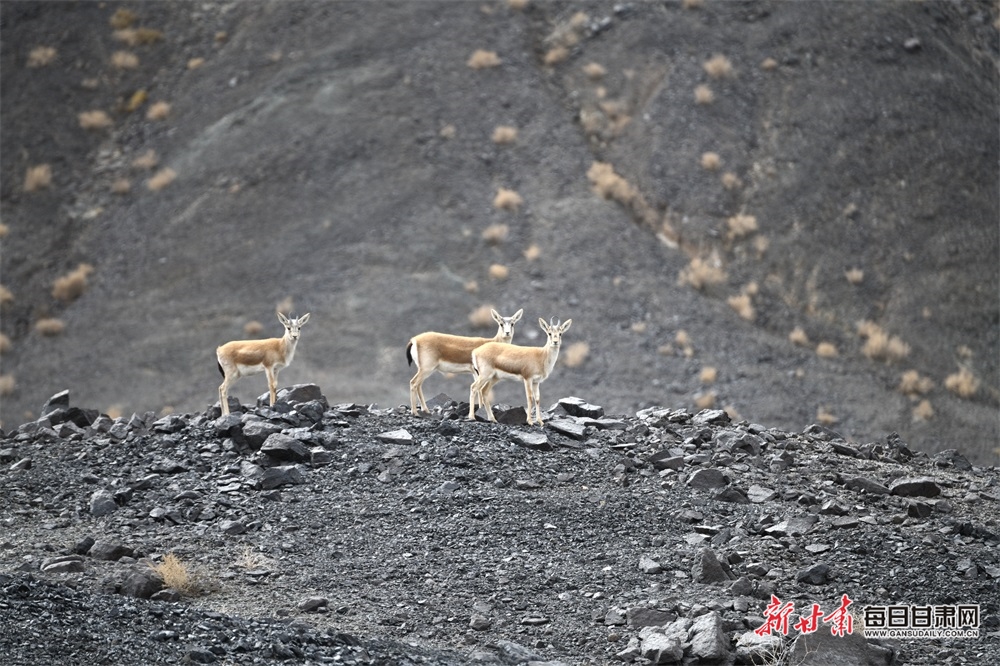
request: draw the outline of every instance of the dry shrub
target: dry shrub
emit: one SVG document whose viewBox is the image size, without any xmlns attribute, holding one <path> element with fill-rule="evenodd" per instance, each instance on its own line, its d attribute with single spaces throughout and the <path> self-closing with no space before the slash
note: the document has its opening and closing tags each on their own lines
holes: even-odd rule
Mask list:
<svg viewBox="0 0 1000 666">
<path fill-rule="evenodd" d="M 188 60 L 187 65 L 187 70 L 193 70 L 197 69 L 201 67 L 206 63 L 205 58 L 201 57 L 195 57 Z"/>
<path fill-rule="evenodd" d="M 849 283 L 853 285 L 858 285 L 863 281 L 864 277 L 864 270 L 857 268 L 852 268 L 844 272 L 845 276 Z"/>
<path fill-rule="evenodd" d="M 634 333 L 640 334 L 645 333 L 648 327 L 648 323 L 639 321 L 641 322 L 633 322 L 630 326 L 630 330 Z"/>
<path fill-rule="evenodd" d="M 699 376 L 701 383 L 706 384 L 713 384 L 717 379 L 717 369 L 711 366 L 707 366 L 701 369 Z"/>
<path fill-rule="evenodd" d="M 121 107 L 125 112 L 132 113 L 142 106 L 148 99 L 148 94 L 146 90 L 141 89 L 134 92 L 128 100 Z"/>
<path fill-rule="evenodd" d="M 706 152 L 701 155 L 700 161 L 702 168 L 712 171 L 718 170 L 722 163 L 721 157 L 716 152 Z"/>
<path fill-rule="evenodd" d="M 805 331 L 800 327 L 795 327 L 788 336 L 789 341 L 798 346 L 809 346 L 809 339 Z"/>
<path fill-rule="evenodd" d="M 929 400 L 924 399 L 917 404 L 912 411 L 912 420 L 915 422 L 927 421 L 934 417 L 935 412 Z"/>
<path fill-rule="evenodd" d="M 543 58 L 543 61 L 546 66 L 553 66 L 563 62 L 569 58 L 570 50 L 564 46 L 560 45 L 552 48 L 546 52 Z"/>
<path fill-rule="evenodd" d="M 816 350 L 817 355 L 823 358 L 833 358 L 837 357 L 839 353 L 837 347 L 832 343 L 824 341 L 818 344 Z"/>
<path fill-rule="evenodd" d="M 615 173 L 612 164 L 595 161 L 588 170 L 587 175 L 597 193 L 605 199 L 613 199 L 625 204 L 631 203 L 636 196 L 637 192 L 624 178 Z"/>
<path fill-rule="evenodd" d="M 2 238 L 8 235 L 9 231 L 9 226 L 3 223 L 0 223 L 0 238 Z"/>
<path fill-rule="evenodd" d="M 87 130 L 93 130 L 104 129 L 112 126 L 113 122 L 111 118 L 105 111 L 99 110 L 92 110 L 79 113 L 78 118 L 80 127 Z"/>
<path fill-rule="evenodd" d="M 479 289 L 478 281 L 474 280 L 467 280 L 463 285 L 464 290 L 468 293 L 477 293 Z"/>
<path fill-rule="evenodd" d="M 290 316 L 294 308 L 294 302 L 293 297 L 289 296 L 276 303 L 275 310 L 283 315 Z"/>
<path fill-rule="evenodd" d="M 122 7 L 116 10 L 109 20 L 111 27 L 116 30 L 121 30 L 132 27 L 138 20 L 138 15 L 126 8 Z"/>
<path fill-rule="evenodd" d="M 930 378 L 922 376 L 915 370 L 910 370 L 903 373 L 898 386 L 898 390 L 905 395 L 910 396 L 924 395 L 933 389 L 934 383 Z"/>
<path fill-rule="evenodd" d="M 492 141 L 497 144 L 510 144 L 515 142 L 518 136 L 518 132 L 517 128 L 510 126 L 497 126 L 494 130 L 492 136 Z"/>
<path fill-rule="evenodd" d="M 704 3 L 704 0 L 683 0 L 682 3 L 683 8 L 688 9 L 697 9 L 702 7 Z"/>
<path fill-rule="evenodd" d="M 0 396 L 8 396 L 12 394 L 16 387 L 16 382 L 13 375 L 0 375 Z"/>
<path fill-rule="evenodd" d="M 724 188 L 728 190 L 733 190 L 742 187 L 742 181 L 734 172 L 724 172 L 721 177 L 721 181 Z"/>
<path fill-rule="evenodd" d="M 256 320 L 252 320 L 244 324 L 243 330 L 245 335 L 252 337 L 260 335 L 264 328 L 262 323 Z"/>
<path fill-rule="evenodd" d="M 570 28 L 574 30 L 581 30 L 585 28 L 590 19 L 589 15 L 582 11 L 578 11 L 570 18 L 569 23 Z"/>
<path fill-rule="evenodd" d="M 185 564 L 173 553 L 168 553 L 161 563 L 149 566 L 153 571 L 163 582 L 166 587 L 175 590 L 183 596 L 197 596 L 201 591 L 201 586 L 197 583 Z"/>
<path fill-rule="evenodd" d="M 470 56 L 466 63 L 468 67 L 476 70 L 495 67 L 500 65 L 501 61 L 496 52 L 478 49 Z"/>
<path fill-rule="evenodd" d="M 171 110 L 171 104 L 161 101 L 151 105 L 147 111 L 146 116 L 148 120 L 157 121 L 164 120 L 168 117 Z"/>
<path fill-rule="evenodd" d="M 759 235 L 754 238 L 753 243 L 754 248 L 759 256 L 763 256 L 767 251 L 769 249 L 770 243 L 769 239 L 765 236 Z"/>
<path fill-rule="evenodd" d="M 711 104 L 714 100 L 714 93 L 708 85 L 704 84 L 700 84 L 695 89 L 695 100 L 697 104 L 704 105 Z"/>
<path fill-rule="evenodd" d="M 831 426 L 837 423 L 840 420 L 832 414 L 827 408 L 822 406 L 818 408 L 816 417 L 818 422 L 819 423 L 824 426 Z"/>
<path fill-rule="evenodd" d="M 55 336 L 64 332 L 65 328 L 65 324 L 62 320 L 55 318 L 47 317 L 38 320 L 35 325 L 35 330 L 40 334 L 46 336 Z"/>
<path fill-rule="evenodd" d="M 456 136 L 457 132 L 457 128 L 452 124 L 445 124 L 439 131 L 439 136 L 444 139 L 448 140 L 452 139 Z"/>
<path fill-rule="evenodd" d="M 737 214 L 727 219 L 728 234 L 727 235 L 729 239 L 740 239 L 758 230 L 758 224 L 755 216 L 742 214 Z"/>
<path fill-rule="evenodd" d="M 529 0 L 507 0 L 508 7 L 513 10 L 520 11 L 526 8 L 529 4 Z"/>
<path fill-rule="evenodd" d="M 732 76 L 733 72 L 732 64 L 728 58 L 721 54 L 717 54 L 702 64 L 703 68 L 708 75 L 714 79 L 726 78 Z"/>
<path fill-rule="evenodd" d="M 57 52 L 55 48 L 46 46 L 40 46 L 32 49 L 28 56 L 27 67 L 32 68 L 37 68 L 44 67 L 54 62 L 57 56 Z"/>
<path fill-rule="evenodd" d="M 224 31 L 217 31 L 214 36 L 214 41 L 219 44 L 224 43 L 228 41 L 228 32 Z"/>
<path fill-rule="evenodd" d="M 118 178 L 111 184 L 111 188 L 112 193 L 120 195 L 128 194 L 131 189 L 131 184 L 129 180 L 125 178 Z"/>
<path fill-rule="evenodd" d="M 10 351 L 12 347 L 12 343 L 10 338 L 6 334 L 0 333 L 0 354 L 6 353 Z"/>
<path fill-rule="evenodd" d="M 503 188 L 499 188 L 493 202 L 494 207 L 498 209 L 512 211 L 516 212 L 523 203 L 522 197 L 514 190 Z"/>
<path fill-rule="evenodd" d="M 132 167 L 141 170 L 150 170 L 156 167 L 159 163 L 159 158 L 157 154 L 153 149 L 150 149 L 141 155 L 135 158 L 132 162 Z"/>
<path fill-rule="evenodd" d="M 469 323 L 474 328 L 489 328 L 495 324 L 491 312 L 496 307 L 491 304 L 484 304 L 472 311 L 468 316 Z"/>
<path fill-rule="evenodd" d="M 168 167 L 163 169 L 162 169 L 152 176 L 147 182 L 147 188 L 152 191 L 159 191 L 167 187 L 177 178 L 177 173 L 172 169 Z"/>
<path fill-rule="evenodd" d="M 499 264 L 492 264 L 489 268 L 489 277 L 495 280 L 506 280 L 509 276 L 509 270 L 506 266 Z"/>
<path fill-rule="evenodd" d="M 88 277 L 94 270 L 92 265 L 85 263 L 80 263 L 77 268 L 63 276 L 56 279 L 53 284 L 52 295 L 55 299 L 65 302 L 72 302 L 81 296 L 86 290 L 88 286 Z"/>
<path fill-rule="evenodd" d="M 111 58 L 111 66 L 117 69 L 136 69 L 139 65 L 139 58 L 134 54 L 127 51 L 116 51 Z"/>
<path fill-rule="evenodd" d="M 581 366 L 586 360 L 589 355 L 589 344 L 581 341 L 572 343 L 566 347 L 561 356 L 561 361 L 564 366 L 571 368 L 576 368 Z"/>
<path fill-rule="evenodd" d="M 507 240 L 510 230 L 508 224 L 492 224 L 485 228 L 481 234 L 483 239 L 487 242 L 494 245 L 503 243 Z"/>
<path fill-rule="evenodd" d="M 706 287 L 723 283 L 726 279 L 726 273 L 721 267 L 717 255 L 706 258 L 700 257 L 693 257 L 688 265 L 679 272 L 678 284 L 687 284 L 698 290 L 702 290 Z"/>
<path fill-rule="evenodd" d="M 898 361 L 906 357 L 910 351 L 909 345 L 896 336 L 891 336 L 879 326 L 869 321 L 863 321 L 858 323 L 858 334 L 867 339 L 862 349 L 862 353 L 867 357 L 874 360 Z"/>
<path fill-rule="evenodd" d="M 689 334 L 684 330 L 680 330 L 676 333 L 674 341 L 677 347 L 685 357 L 690 358 L 694 355 L 694 349 Z"/>
<path fill-rule="evenodd" d="M 14 297 L 12 293 L 8 288 L 1 284 L 0 285 L 0 305 L 5 305 L 10 303 L 14 301 Z"/>
<path fill-rule="evenodd" d="M 583 66 L 582 69 L 584 73 L 590 80 L 595 81 L 602 79 L 606 74 L 606 68 L 594 61 Z"/>
<path fill-rule="evenodd" d="M 162 31 L 150 28 L 141 27 L 139 28 L 128 28 L 117 30 L 113 33 L 114 39 L 132 47 L 157 43 L 163 40 L 164 36 Z"/>
<path fill-rule="evenodd" d="M 710 409 L 714 407 L 716 402 L 717 396 L 716 392 L 712 391 L 707 391 L 696 395 L 694 400 L 695 404 L 698 409 Z"/>
<path fill-rule="evenodd" d="M 736 423 L 744 420 L 742 416 L 735 406 L 735 405 L 730 404 L 723 407 L 723 409 L 730 418 L 732 422 Z"/>
<path fill-rule="evenodd" d="M 536 244 L 531 244 L 528 248 L 524 250 L 523 255 L 527 261 L 535 261 L 541 257 L 541 248 Z"/>
<path fill-rule="evenodd" d="M 760 65 L 761 69 L 767 71 L 771 71 L 777 69 L 778 63 L 774 58 L 768 57 L 763 60 Z"/>
<path fill-rule="evenodd" d="M 33 192 L 47 188 L 51 185 L 52 177 L 51 165 L 47 164 L 42 164 L 28 168 L 25 175 L 24 188 L 24 192 Z"/>
<path fill-rule="evenodd" d="M 945 385 L 946 389 L 962 398 L 969 398 L 973 396 L 978 392 L 980 385 L 979 379 L 966 367 L 960 366 L 959 371 L 948 376 L 945 381 Z"/>
<path fill-rule="evenodd" d="M 754 321 L 756 314 L 750 295 L 746 293 L 732 296 L 727 299 L 727 302 L 734 311 L 742 318 L 748 321 Z"/>
</svg>

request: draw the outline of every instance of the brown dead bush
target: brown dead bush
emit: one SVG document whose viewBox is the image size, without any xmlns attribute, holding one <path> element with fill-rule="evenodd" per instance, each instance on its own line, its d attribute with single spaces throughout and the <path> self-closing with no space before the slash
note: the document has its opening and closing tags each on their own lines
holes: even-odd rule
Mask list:
<svg viewBox="0 0 1000 666">
<path fill-rule="evenodd" d="M 44 67 L 54 62 L 57 56 L 57 52 L 55 48 L 46 46 L 38 46 L 31 50 L 28 57 L 27 64 L 27 68 L 39 68 Z"/>
<path fill-rule="evenodd" d="M 50 164 L 42 164 L 27 168 L 23 187 L 25 192 L 35 192 L 50 187 L 52 180 L 52 172 Z"/>
<path fill-rule="evenodd" d="M 967 367 L 961 366 L 959 371 L 948 376 L 945 381 L 945 388 L 956 395 L 963 398 L 969 398 L 975 395 L 978 391 L 980 387 L 980 381 Z"/>
<path fill-rule="evenodd" d="M 497 144 L 510 144 L 516 142 L 518 135 L 518 131 L 516 127 L 508 126 L 497 126 L 494 130 L 492 136 L 492 141 Z"/>
<path fill-rule="evenodd" d="M 703 69 L 711 78 L 716 79 L 727 78 L 733 76 L 733 68 L 729 59 L 721 54 L 717 54 L 703 64 Z"/>
<path fill-rule="evenodd" d="M 523 198 L 514 190 L 503 188 L 499 188 L 493 202 L 494 207 L 498 209 L 516 212 L 523 203 Z"/>
<path fill-rule="evenodd" d="M 35 329 L 39 334 L 50 337 L 58 335 L 64 332 L 66 326 L 62 320 L 55 318 L 47 317 L 38 320 L 35 325 Z"/>
<path fill-rule="evenodd" d="M 586 360 L 589 355 L 589 343 L 582 342 L 575 342 L 567 346 L 563 352 L 560 360 L 565 367 L 572 368 L 580 367 Z"/>
<path fill-rule="evenodd" d="M 172 169 L 167 167 L 154 174 L 147 182 L 147 188 L 152 191 L 160 191 L 173 183 L 177 176 L 176 172 Z"/>
<path fill-rule="evenodd" d="M 72 302 L 81 296 L 86 290 L 88 286 L 88 278 L 94 269 L 92 265 L 85 263 L 81 263 L 76 268 L 65 275 L 58 278 L 53 282 L 52 295 L 55 299 L 65 302 Z"/>
<path fill-rule="evenodd" d="M 467 61 L 467 66 L 473 69 L 479 70 L 480 69 L 496 67 L 500 65 L 501 61 L 496 52 L 479 49 L 474 52 Z"/>
</svg>

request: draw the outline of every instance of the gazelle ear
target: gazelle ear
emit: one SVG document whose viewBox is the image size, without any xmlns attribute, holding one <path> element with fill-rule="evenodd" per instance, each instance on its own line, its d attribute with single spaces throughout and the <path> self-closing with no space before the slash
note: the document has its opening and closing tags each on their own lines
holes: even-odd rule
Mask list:
<svg viewBox="0 0 1000 666">
<path fill-rule="evenodd" d="M 515 323 L 518 322 L 521 318 L 523 313 L 523 309 L 519 309 L 511 318 L 511 323 Z"/>
<path fill-rule="evenodd" d="M 288 319 L 284 314 L 279 311 L 280 312 L 276 312 L 277 316 L 279 320 L 283 325 L 287 325 L 290 323 Z"/>
<path fill-rule="evenodd" d="M 560 328 L 560 332 L 564 332 L 569 329 L 571 324 L 572 324 L 572 319 L 568 319 L 562 324 Z"/>
<path fill-rule="evenodd" d="M 311 313 L 307 313 L 298 318 L 298 322 L 300 326 L 304 324 L 309 320 L 310 314 Z"/>
<path fill-rule="evenodd" d="M 495 309 L 491 309 L 491 316 L 495 322 L 502 326 L 503 324 L 503 318 Z"/>
<path fill-rule="evenodd" d="M 539 318 L 538 321 L 540 326 L 544 332 L 548 333 L 550 330 L 548 323 L 542 318 Z"/>
</svg>

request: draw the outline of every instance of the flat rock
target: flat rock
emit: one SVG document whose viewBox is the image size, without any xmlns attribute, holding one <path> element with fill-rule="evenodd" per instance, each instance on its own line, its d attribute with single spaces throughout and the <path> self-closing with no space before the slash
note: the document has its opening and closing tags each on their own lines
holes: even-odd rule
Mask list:
<svg viewBox="0 0 1000 666">
<path fill-rule="evenodd" d="M 779 494 L 773 489 L 758 485 L 751 485 L 747 492 L 747 496 L 750 502 L 756 504 L 774 500 Z"/>
<path fill-rule="evenodd" d="M 677 613 L 671 610 L 657 608 L 644 606 L 630 607 L 626 612 L 627 624 L 633 627 L 640 627 L 662 626 L 670 623 L 677 619 Z"/>
<path fill-rule="evenodd" d="M 745 493 L 740 489 L 732 486 L 723 489 L 715 495 L 714 499 L 718 500 L 740 504 L 749 504 L 751 502 L 746 493 Z"/>
<path fill-rule="evenodd" d="M 925 477 L 920 477 L 916 478 L 904 478 L 898 479 L 891 484 L 888 491 L 893 495 L 905 497 L 936 497 L 940 495 L 942 491 L 937 482 L 933 479 Z"/>
<path fill-rule="evenodd" d="M 314 384 L 299 384 L 279 389 L 276 393 L 277 401 L 282 401 L 291 404 L 306 403 L 314 401 L 326 402 L 320 387 Z"/>
<path fill-rule="evenodd" d="M 271 490 L 284 485 L 296 485 L 305 483 L 305 478 L 300 469 L 296 466 L 279 466 L 266 469 L 260 477 L 261 488 L 264 490 Z"/>
<path fill-rule="evenodd" d="M 779 664 L 779 656 L 783 650 L 783 640 L 781 635 L 772 633 L 762 636 L 753 631 L 749 631 L 740 635 L 736 642 L 735 661 L 739 664 Z"/>
<path fill-rule="evenodd" d="M 89 556 L 97 560 L 110 561 L 116 561 L 124 557 L 131 557 L 133 554 L 133 550 L 116 541 L 102 540 L 97 540 L 90 548 L 88 552 Z"/>
<path fill-rule="evenodd" d="M 379 440 L 387 443 L 401 445 L 408 445 L 413 443 L 413 436 L 405 429 L 399 429 L 381 433 L 377 436 Z"/>
<path fill-rule="evenodd" d="M 806 583 L 812 585 L 823 585 L 828 582 L 830 573 L 830 567 L 824 563 L 818 563 L 801 570 L 797 573 L 796 578 L 798 582 Z"/>
<path fill-rule="evenodd" d="M 710 583 L 727 582 L 735 578 L 728 565 L 720 561 L 714 552 L 708 548 L 703 548 L 695 558 L 695 563 L 692 568 L 692 579 L 696 582 L 705 584 Z"/>
<path fill-rule="evenodd" d="M 893 654 L 891 649 L 869 644 L 855 625 L 853 633 L 842 636 L 833 636 L 826 626 L 821 626 L 817 632 L 798 635 L 789 650 L 791 654 L 789 662 L 802 666 L 889 666 L 893 661 Z"/>
<path fill-rule="evenodd" d="M 677 455 L 672 451 L 668 449 L 664 449 L 654 453 L 647 458 L 647 463 L 651 464 L 656 470 L 664 470 L 669 469 L 677 471 L 683 468 L 685 464 L 683 455 Z"/>
<path fill-rule="evenodd" d="M 515 430 L 510 433 L 510 441 L 519 446 L 535 450 L 551 451 L 553 448 L 546 434 L 540 430 Z"/>
<path fill-rule="evenodd" d="M 582 399 L 577 397 L 567 397 L 559 400 L 558 405 L 564 409 L 569 414 L 576 417 L 582 417 L 598 419 L 604 416 L 605 412 L 602 407 L 588 403 Z"/>
<path fill-rule="evenodd" d="M 89 508 L 92 515 L 98 517 L 107 515 L 117 510 L 118 506 L 115 501 L 112 493 L 106 489 L 99 489 L 92 494 L 89 503 Z"/>
<path fill-rule="evenodd" d="M 800 536 L 809 532 L 819 519 L 816 515 L 806 515 L 782 521 L 773 526 L 769 527 L 764 530 L 766 534 L 773 536 Z"/>
<path fill-rule="evenodd" d="M 887 495 L 890 493 L 890 489 L 886 486 L 876 481 L 862 477 L 856 477 L 845 480 L 845 486 L 849 489 L 870 494 Z"/>
<path fill-rule="evenodd" d="M 574 419 L 558 418 L 554 418 L 544 424 L 549 428 L 572 439 L 578 440 L 582 440 L 586 439 L 586 430 L 585 426 L 579 423 Z"/>
<path fill-rule="evenodd" d="M 663 570 L 661 566 L 658 562 L 647 556 L 641 556 L 638 565 L 639 569 L 645 574 L 660 574 Z"/>
<path fill-rule="evenodd" d="M 277 460 L 284 461 L 305 462 L 311 459 L 311 452 L 309 448 L 300 441 L 282 433 L 274 433 L 269 435 L 261 446 L 260 451 Z"/>
<path fill-rule="evenodd" d="M 696 470 L 688 479 L 686 485 L 699 489 L 710 489 L 721 488 L 728 485 L 729 481 L 723 472 L 719 469 L 715 467 Z"/>
<path fill-rule="evenodd" d="M 678 663 L 682 660 L 684 653 L 681 643 L 677 638 L 658 633 L 653 633 L 642 639 L 640 649 L 641 656 L 651 664 L 671 664 Z"/>
<path fill-rule="evenodd" d="M 723 628 L 723 620 L 716 611 L 710 611 L 695 619 L 689 631 L 690 649 L 690 654 L 705 663 L 715 663 L 725 661 L 729 654 L 729 640 Z"/>
</svg>

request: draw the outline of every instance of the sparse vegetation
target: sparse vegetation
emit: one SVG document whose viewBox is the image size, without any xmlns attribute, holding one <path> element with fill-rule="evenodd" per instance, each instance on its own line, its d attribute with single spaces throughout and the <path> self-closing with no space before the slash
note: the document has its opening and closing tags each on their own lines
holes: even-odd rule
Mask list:
<svg viewBox="0 0 1000 666">
<path fill-rule="evenodd" d="M 57 55 L 57 51 L 54 47 L 42 46 L 38 46 L 31 50 L 28 57 L 27 64 L 27 68 L 39 68 L 47 66 L 56 60 Z"/>
<path fill-rule="evenodd" d="M 9 232 L 9 226 L 4 223 L 0 223 L 0 238 L 3 238 L 7 236 Z"/>
<path fill-rule="evenodd" d="M 111 27 L 116 30 L 121 30 L 129 28 L 135 24 L 138 20 L 138 16 L 135 12 L 123 7 L 119 7 L 112 15 L 109 21 Z"/>
<path fill-rule="evenodd" d="M 723 283 L 726 279 L 726 274 L 722 267 L 717 255 L 713 255 L 707 258 L 697 257 L 692 258 L 688 266 L 680 271 L 678 280 L 679 284 L 687 284 L 698 290 L 711 286 Z"/>
<path fill-rule="evenodd" d="M 713 384 L 717 379 L 718 373 L 716 368 L 709 366 L 707 366 L 702 368 L 699 374 L 699 379 L 702 384 Z"/>
<path fill-rule="evenodd" d="M 187 65 L 187 70 L 194 70 L 199 68 L 203 66 L 206 61 L 204 57 L 195 57 L 188 60 Z"/>
<path fill-rule="evenodd" d="M 524 250 L 523 255 L 527 261 L 535 261 L 541 257 L 541 248 L 537 244 L 533 244 Z"/>
<path fill-rule="evenodd" d="M 626 180 L 615 172 L 611 164 L 595 161 L 588 170 L 587 175 L 597 193 L 605 199 L 613 199 L 627 205 L 635 199 L 637 192 Z"/>
<path fill-rule="evenodd" d="M 132 163 L 132 167 L 139 170 L 150 170 L 156 167 L 159 163 L 159 158 L 157 154 L 153 149 L 150 149 L 133 159 Z"/>
<path fill-rule="evenodd" d="M 139 65 L 139 57 L 132 53 L 127 51 L 116 51 L 111 58 L 111 66 L 117 69 L 125 70 L 128 69 L 136 69 Z"/>
<path fill-rule="evenodd" d="M 500 281 L 505 280 L 509 277 L 509 270 L 506 266 L 499 264 L 492 264 L 489 268 L 489 274 L 490 278 Z"/>
<path fill-rule="evenodd" d="M 808 336 L 802 327 L 795 327 L 788 336 L 789 341 L 796 345 L 805 347 L 809 345 L 810 343 Z"/>
<path fill-rule="evenodd" d="M 961 365 L 959 371 L 948 376 L 945 381 L 945 388 L 956 395 L 963 398 L 971 398 L 977 393 L 980 387 L 980 382 L 970 369 Z"/>
<path fill-rule="evenodd" d="M 471 312 L 468 317 L 470 325 L 474 328 L 489 328 L 495 325 L 491 312 L 496 307 L 491 304 L 485 304 L 480 306 Z"/>
<path fill-rule="evenodd" d="M 494 129 L 492 136 L 492 141 L 497 144 L 510 144 L 516 142 L 518 135 L 518 131 L 516 127 L 508 126 L 499 126 Z"/>
<path fill-rule="evenodd" d="M 685 357 L 689 358 L 693 356 L 694 352 L 693 346 L 689 334 L 684 330 L 678 330 L 675 336 L 674 342 Z"/>
<path fill-rule="evenodd" d="M 817 414 L 816 418 L 818 423 L 824 426 L 833 426 L 840 420 L 830 412 L 827 407 L 822 406 L 817 409 Z"/>
<path fill-rule="evenodd" d="M 713 391 L 705 391 L 707 392 L 702 392 L 696 395 L 694 400 L 695 404 L 698 409 L 710 409 L 714 407 L 717 399 L 717 393 Z"/>
<path fill-rule="evenodd" d="M 700 84 L 695 89 L 695 100 L 697 104 L 702 105 L 711 104 L 714 100 L 714 93 L 708 85 L 704 84 Z"/>
<path fill-rule="evenodd" d="M 52 180 L 52 172 L 50 164 L 42 164 L 27 168 L 23 188 L 25 192 L 35 192 L 50 187 Z"/>
<path fill-rule="evenodd" d="M 92 265 L 85 263 L 80 263 L 76 268 L 65 275 L 58 278 L 53 282 L 52 295 L 55 299 L 65 302 L 72 302 L 81 296 L 86 290 L 88 286 L 88 278 L 94 269 Z"/>
<path fill-rule="evenodd" d="M 252 337 L 258 336 L 262 333 L 264 328 L 262 323 L 256 320 L 252 320 L 245 323 L 243 329 L 245 336 Z"/>
<path fill-rule="evenodd" d="M 50 337 L 58 335 L 64 332 L 65 328 L 65 323 L 58 318 L 46 317 L 38 320 L 35 325 L 35 330 L 41 335 Z"/>
<path fill-rule="evenodd" d="M 501 61 L 496 52 L 479 49 L 474 52 L 469 58 L 466 64 L 470 68 L 478 70 L 480 69 L 496 67 L 500 65 Z"/>
<path fill-rule="evenodd" d="M 12 347 L 12 343 L 10 338 L 6 334 L 0 333 L 0 354 L 6 353 L 10 351 Z"/>
<path fill-rule="evenodd" d="M 111 189 L 112 193 L 120 195 L 128 194 L 131 189 L 131 184 L 129 180 L 125 178 L 119 178 L 112 182 L 110 189 Z"/>
<path fill-rule="evenodd" d="M 879 326 L 869 321 L 861 321 L 857 327 L 859 335 L 867 339 L 862 349 L 862 353 L 867 357 L 874 360 L 884 360 L 888 362 L 893 362 L 901 360 L 910 354 L 910 346 L 897 336 L 891 336 Z"/>
<path fill-rule="evenodd" d="M 454 138 L 457 133 L 457 129 L 455 125 L 451 124 L 445 124 L 439 131 L 439 136 L 444 139 L 449 140 Z"/>
<path fill-rule="evenodd" d="M 130 47 L 153 44 L 162 41 L 164 38 L 163 32 L 159 30 L 150 28 L 140 27 L 138 28 L 127 28 L 116 30 L 113 34 L 114 39 L 123 43 Z"/>
<path fill-rule="evenodd" d="M 721 181 L 724 188 L 728 190 L 733 190 L 742 187 L 742 181 L 734 172 L 724 172 L 721 177 Z"/>
<path fill-rule="evenodd" d="M 0 375 L 0 396 L 8 396 L 14 393 L 16 386 L 15 376 L 8 374 L 6 375 Z"/>
<path fill-rule="evenodd" d="M 507 240 L 510 230 L 509 226 L 506 224 L 491 224 L 483 230 L 481 237 L 488 243 L 496 245 L 503 243 Z"/>
<path fill-rule="evenodd" d="M 8 288 L 3 285 L 0 285 L 0 306 L 9 304 L 14 301 L 14 297 L 12 292 Z"/>
<path fill-rule="evenodd" d="M 519 11 L 524 9 L 529 5 L 529 0 L 507 0 L 508 7 L 509 7 L 513 10 Z"/>
<path fill-rule="evenodd" d="M 112 126 L 113 122 L 111 118 L 105 111 L 99 110 L 92 110 L 79 113 L 78 116 L 79 126 L 86 130 L 98 130 L 107 128 Z"/>
<path fill-rule="evenodd" d="M 706 152 L 701 155 L 700 161 L 702 168 L 711 171 L 715 171 L 719 169 L 722 163 L 721 157 L 716 152 Z"/>
<path fill-rule="evenodd" d="M 146 116 L 148 120 L 155 121 L 160 121 L 164 120 L 169 116 L 171 108 L 170 104 L 164 101 L 160 101 L 153 104 L 148 108 Z"/>
<path fill-rule="evenodd" d="M 837 347 L 832 343 L 824 341 L 818 344 L 816 350 L 817 355 L 823 358 L 836 358 L 839 354 Z"/>
<path fill-rule="evenodd" d="M 717 54 L 703 63 L 703 69 L 711 78 L 716 79 L 727 78 L 733 76 L 733 68 L 729 59 L 725 56 L 721 54 Z"/>
<path fill-rule="evenodd" d="M 603 78 L 606 74 L 606 68 L 595 62 L 590 62 L 582 67 L 584 74 L 592 81 L 597 81 Z"/>
<path fill-rule="evenodd" d="M 930 377 L 921 376 L 917 370 L 910 370 L 905 372 L 901 375 L 900 382 L 897 388 L 902 394 L 913 397 L 926 394 L 933 388 L 934 384 Z"/>
<path fill-rule="evenodd" d="M 742 293 L 741 294 L 732 296 L 726 300 L 729 305 L 742 319 L 753 322 L 756 317 L 756 312 L 753 306 L 750 294 Z"/>
<path fill-rule="evenodd" d="M 543 58 L 543 61 L 546 66 L 553 66 L 563 62 L 568 59 L 570 52 L 568 48 L 559 44 L 546 52 Z"/>
<path fill-rule="evenodd" d="M 914 422 L 927 421 L 934 417 L 935 412 L 929 400 L 925 399 L 919 402 L 912 410 L 912 418 Z"/>
<path fill-rule="evenodd" d="M 731 240 L 740 239 L 758 230 L 758 224 L 755 216 L 743 214 L 738 214 L 728 218 L 727 223 L 728 230 L 727 237 Z"/>
<path fill-rule="evenodd" d="M 166 587 L 170 588 L 187 597 L 196 596 L 201 593 L 201 586 L 195 580 L 184 563 L 173 553 L 168 553 L 161 563 L 149 566 L 163 582 Z"/>
<path fill-rule="evenodd" d="M 159 191 L 167 187 L 176 179 L 177 175 L 173 169 L 168 167 L 163 169 L 162 169 L 152 176 L 147 182 L 147 188 L 152 191 Z"/>
<path fill-rule="evenodd" d="M 854 267 L 845 271 L 845 276 L 849 283 L 853 285 L 857 285 L 864 281 L 864 272 L 862 269 Z"/>
<path fill-rule="evenodd" d="M 771 57 L 767 57 L 762 61 L 760 66 L 763 70 L 767 71 L 771 71 L 777 69 L 778 63 L 775 59 Z"/>
<path fill-rule="evenodd" d="M 586 360 L 589 355 L 589 344 L 585 342 L 579 341 L 571 344 L 566 347 L 561 356 L 560 360 L 565 367 L 572 368 L 580 367 Z"/>
<path fill-rule="evenodd" d="M 520 207 L 523 203 L 522 197 L 515 191 L 511 189 L 499 188 L 493 202 L 495 208 L 502 210 L 517 212 Z"/>
<path fill-rule="evenodd" d="M 275 307 L 276 312 L 278 312 L 286 316 L 290 316 L 294 308 L 294 299 L 289 295 L 277 303 Z"/>
</svg>

